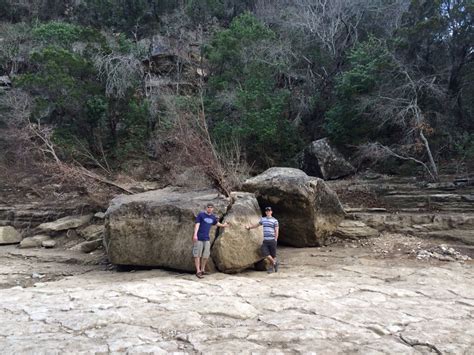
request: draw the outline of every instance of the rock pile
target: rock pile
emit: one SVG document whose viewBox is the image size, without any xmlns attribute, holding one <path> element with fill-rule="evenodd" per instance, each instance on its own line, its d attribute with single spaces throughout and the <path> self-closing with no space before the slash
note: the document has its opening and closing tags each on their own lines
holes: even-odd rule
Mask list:
<svg viewBox="0 0 474 355">
<path fill-rule="evenodd" d="M 191 254 L 192 239 L 195 217 L 209 201 L 216 207 L 214 212 L 224 222 L 229 222 L 232 226 L 224 230 L 211 230 L 211 256 L 209 266 L 223 272 L 237 272 L 249 267 L 261 260 L 259 250 L 262 240 L 262 230 L 247 231 L 244 227 L 248 224 L 254 224 L 262 217 L 261 209 L 267 205 L 271 205 L 274 211 L 274 215 L 280 222 L 280 235 L 279 242 L 298 247 L 321 245 L 334 230 L 344 217 L 344 212 L 335 193 L 328 188 L 323 180 L 308 176 L 300 170 L 285 168 L 271 168 L 255 178 L 247 180 L 244 185 L 245 192 L 234 192 L 228 199 L 212 189 L 196 191 L 173 187 L 127 196 L 119 196 L 112 201 L 106 213 L 105 228 L 105 244 L 109 259 L 114 264 L 127 265 L 154 266 L 193 272 L 194 266 Z"/>
<path fill-rule="evenodd" d="M 459 261 L 464 262 L 472 259 L 468 256 L 462 254 L 451 247 L 442 244 L 428 250 L 423 249 L 414 251 L 418 260 L 437 259 L 441 261 Z"/>
</svg>

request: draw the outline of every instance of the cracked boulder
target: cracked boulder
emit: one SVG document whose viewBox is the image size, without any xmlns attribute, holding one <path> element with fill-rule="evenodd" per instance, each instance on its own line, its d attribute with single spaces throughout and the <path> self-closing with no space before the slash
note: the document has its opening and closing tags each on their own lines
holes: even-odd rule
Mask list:
<svg viewBox="0 0 474 355">
<path fill-rule="evenodd" d="M 260 206 L 271 206 L 273 210 L 273 216 L 279 221 L 280 227 L 279 242 L 296 247 L 320 246 L 324 244 L 326 238 L 332 234 L 343 219 L 345 214 L 342 206 L 335 192 L 330 189 L 322 179 L 309 176 L 299 169 L 287 168 L 270 168 L 261 174 L 245 181 L 243 187 L 244 191 L 255 193 Z"/>
<path fill-rule="evenodd" d="M 347 161 L 344 158 L 335 148 L 331 147 L 327 138 L 324 138 L 319 140 L 314 141 L 304 149 L 300 163 L 301 169 L 309 175 L 319 177 L 328 180 L 336 179 L 353 174 L 355 171 L 354 167 Z"/>
<path fill-rule="evenodd" d="M 122 195 L 113 199 L 106 213 L 104 241 L 109 259 L 113 264 L 162 267 L 185 271 L 194 271 L 194 264 L 191 252 L 195 217 L 209 202 L 214 204 L 216 216 L 221 217 L 226 211 L 230 200 L 219 194 L 217 190 L 185 191 L 174 188 L 166 188 L 128 196 Z M 215 226 L 210 231 L 211 244 L 216 233 Z M 214 268 L 211 261 L 208 268 Z"/>
<path fill-rule="evenodd" d="M 211 254 L 214 263 L 219 271 L 230 273 L 241 271 L 250 267 L 255 263 L 262 259 L 260 253 L 260 249 L 263 239 L 263 235 L 261 229 L 253 229 L 249 231 L 244 228 L 247 225 L 257 224 L 261 217 L 260 208 L 254 194 L 242 192 L 232 192 L 231 195 L 233 202 L 223 221 L 231 224 L 230 228 L 225 228 L 213 244 Z"/>
</svg>

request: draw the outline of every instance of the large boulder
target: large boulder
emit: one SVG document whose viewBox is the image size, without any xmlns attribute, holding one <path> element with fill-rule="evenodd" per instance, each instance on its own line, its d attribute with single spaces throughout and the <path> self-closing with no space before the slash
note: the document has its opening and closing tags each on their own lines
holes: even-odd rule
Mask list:
<svg viewBox="0 0 474 355">
<path fill-rule="evenodd" d="M 215 190 L 191 191 L 185 191 L 170 187 L 164 189 L 126 196 L 122 195 L 112 200 L 106 213 L 104 241 L 109 259 L 112 263 L 122 265 L 135 265 L 163 267 L 186 271 L 194 271 L 194 263 L 191 252 L 195 217 L 205 206 L 209 202 L 213 203 L 215 207 L 214 213 L 220 218 L 226 211 L 230 201 Z M 214 227 L 210 233 L 212 243 L 216 232 Z M 211 270 L 213 265 L 210 263 Z"/>
<path fill-rule="evenodd" d="M 309 146 L 304 149 L 301 159 L 300 164 L 301 169 L 309 175 L 319 177 L 328 180 L 336 179 L 353 174 L 355 171 L 354 167 L 348 162 L 344 158 L 335 148 L 331 147 L 327 138 L 323 138 L 312 142 Z"/>
<path fill-rule="evenodd" d="M 10 226 L 0 226 L 0 245 L 9 244 L 17 244 L 21 242 L 22 238 L 21 234 L 14 228 Z"/>
<path fill-rule="evenodd" d="M 330 189 L 322 179 L 308 176 L 301 170 L 290 168 L 270 168 L 261 174 L 244 182 L 243 190 L 255 193 L 259 203 L 262 206 L 270 205 L 273 209 L 273 216 L 279 220 L 280 226 L 280 233 L 279 242 L 296 247 L 319 246 L 324 244 L 326 238 L 334 232 L 345 215 L 343 208 L 335 192 Z"/>
<path fill-rule="evenodd" d="M 234 192 L 230 194 L 233 202 L 223 221 L 231 224 L 230 228 L 225 228 L 213 244 L 211 255 L 215 265 L 219 271 L 230 273 L 238 272 L 250 267 L 255 263 L 262 259 L 260 252 L 260 247 L 263 240 L 263 234 L 261 229 L 253 229 L 249 231 L 244 228 L 247 225 L 257 224 L 261 216 L 260 208 L 254 194 L 243 192 Z"/>
</svg>

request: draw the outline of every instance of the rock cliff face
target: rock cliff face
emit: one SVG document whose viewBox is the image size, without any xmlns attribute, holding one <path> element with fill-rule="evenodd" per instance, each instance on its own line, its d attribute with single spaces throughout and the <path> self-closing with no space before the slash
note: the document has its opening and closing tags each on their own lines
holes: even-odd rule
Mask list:
<svg viewBox="0 0 474 355">
<path fill-rule="evenodd" d="M 243 186 L 244 190 L 255 193 L 260 206 L 272 206 L 274 217 L 280 221 L 280 241 L 285 244 L 298 247 L 319 246 L 324 244 L 326 238 L 334 232 L 344 217 L 344 211 L 337 196 L 325 183 L 322 179 L 308 176 L 301 170 L 289 168 L 270 168 L 261 174 L 246 181 Z"/>
</svg>

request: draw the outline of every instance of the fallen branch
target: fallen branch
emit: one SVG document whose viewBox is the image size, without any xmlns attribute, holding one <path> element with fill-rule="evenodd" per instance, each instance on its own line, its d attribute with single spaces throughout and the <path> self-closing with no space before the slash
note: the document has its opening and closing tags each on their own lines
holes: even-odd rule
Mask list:
<svg viewBox="0 0 474 355">
<path fill-rule="evenodd" d="M 436 352 L 438 355 L 442 355 L 442 353 L 436 346 L 429 343 L 421 342 L 414 340 L 416 341 L 411 341 L 407 339 L 401 334 L 399 336 L 402 341 L 408 345 L 412 346 L 410 347 L 419 346 L 424 346 L 428 347 L 432 350 Z"/>
<path fill-rule="evenodd" d="M 88 170 L 81 166 L 77 168 L 79 173 L 103 183 L 119 188 L 121 190 L 130 194 L 135 194 L 132 191 L 122 186 L 99 175 Z"/>
</svg>

